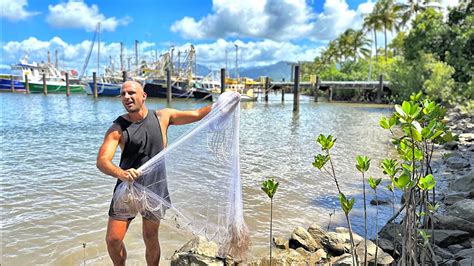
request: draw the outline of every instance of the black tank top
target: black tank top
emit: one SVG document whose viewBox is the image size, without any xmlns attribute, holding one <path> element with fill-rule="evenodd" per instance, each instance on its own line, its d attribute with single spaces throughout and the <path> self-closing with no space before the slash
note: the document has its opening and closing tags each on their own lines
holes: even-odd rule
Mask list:
<svg viewBox="0 0 474 266">
<path fill-rule="evenodd" d="M 122 139 L 124 146 L 121 154 L 120 167 L 125 170 L 131 168 L 138 168 L 150 159 L 164 149 L 163 138 L 160 125 L 159 120 L 154 110 L 149 110 L 147 116 L 141 121 L 133 123 L 120 116 L 113 122 L 120 126 L 122 131 Z"/>
</svg>

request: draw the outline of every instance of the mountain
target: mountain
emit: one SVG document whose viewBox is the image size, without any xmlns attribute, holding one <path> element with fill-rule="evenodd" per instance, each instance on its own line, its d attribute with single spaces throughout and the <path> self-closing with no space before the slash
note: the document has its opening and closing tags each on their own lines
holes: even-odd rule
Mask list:
<svg viewBox="0 0 474 266">
<path fill-rule="evenodd" d="M 197 76 L 205 76 L 209 74 L 212 70 L 203 65 L 197 64 L 196 67 L 196 72 Z"/>
<path fill-rule="evenodd" d="M 270 65 L 245 68 L 239 71 L 240 77 L 249 77 L 253 79 L 257 79 L 261 76 L 267 76 L 276 81 L 280 81 L 284 78 L 288 82 L 291 78 L 291 67 L 288 62 L 280 61 L 280 62 Z"/>
</svg>

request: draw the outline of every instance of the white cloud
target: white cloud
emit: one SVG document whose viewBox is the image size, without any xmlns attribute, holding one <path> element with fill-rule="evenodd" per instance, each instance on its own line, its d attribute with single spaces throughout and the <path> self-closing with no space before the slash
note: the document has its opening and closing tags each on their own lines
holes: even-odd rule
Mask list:
<svg viewBox="0 0 474 266">
<path fill-rule="evenodd" d="M 97 5 L 93 5 L 89 6 L 81 0 L 70 0 L 66 3 L 60 3 L 56 5 L 48 5 L 49 13 L 46 20 L 51 26 L 59 28 L 83 28 L 87 31 L 94 31 L 99 21 L 101 24 L 101 30 L 106 31 L 114 31 L 117 26 L 129 24 L 132 20 L 129 16 L 119 19 L 112 17 L 107 18 L 102 14 L 100 13 Z"/>
<path fill-rule="evenodd" d="M 27 0 L 1 0 L 1 8 L 0 17 L 4 18 L 10 21 L 17 21 L 24 20 L 31 16 L 33 16 L 39 14 L 39 12 L 33 12 L 25 10 L 26 6 L 28 5 Z"/>
<path fill-rule="evenodd" d="M 90 49 L 91 41 L 85 40 L 79 43 L 70 44 L 57 37 L 44 41 L 33 37 L 20 41 L 11 41 L 3 45 L 2 49 L 0 65 L 9 65 L 15 63 L 27 53 L 30 62 L 43 62 L 47 61 L 48 50 L 51 54 L 51 61 L 54 62 L 55 50 L 58 50 L 58 55 L 61 68 L 80 70 Z M 101 43 L 101 59 L 101 73 L 105 66 L 109 64 L 111 56 L 116 68 L 119 68 L 120 43 Z M 154 51 L 148 48 L 155 47 L 155 43 L 143 42 L 139 47 L 139 57 L 149 59 L 154 57 Z M 97 70 L 97 45 L 95 45 L 90 58 L 87 72 L 90 73 Z M 127 65 L 127 58 L 134 58 L 135 52 L 133 45 L 124 48 L 124 64 Z"/>
<path fill-rule="evenodd" d="M 373 6 L 371 1 L 363 3 L 355 10 L 350 9 L 345 0 L 326 0 L 324 4 L 324 11 L 319 14 L 315 13 L 305 0 L 271 0 L 261 1 L 247 0 L 243 1 L 225 0 L 214 0 L 213 5 L 213 12 L 198 20 L 190 17 L 185 17 L 177 21 L 171 26 L 171 30 L 181 34 L 184 38 L 195 39 L 212 39 L 232 37 L 244 37 L 269 39 L 277 41 L 285 41 L 299 39 L 306 39 L 328 40 L 335 37 L 350 27 L 360 27 L 362 23 L 362 14 L 370 12 Z"/>
<path fill-rule="evenodd" d="M 195 45 L 197 57 L 197 62 L 206 66 L 212 69 L 217 69 L 225 66 L 225 51 L 227 48 L 228 54 L 228 60 L 230 69 L 234 67 L 235 57 L 235 48 L 234 44 L 238 45 L 239 67 L 246 67 L 272 64 L 281 61 L 304 61 L 313 60 L 315 56 L 319 54 L 320 47 L 312 46 L 299 45 L 286 41 L 279 42 L 270 40 L 243 42 L 238 40 L 233 42 L 227 41 L 219 38 L 217 41 L 209 43 L 203 43 Z M 51 51 L 51 59 L 53 63 L 55 51 L 57 49 L 61 68 L 80 70 L 84 63 L 85 58 L 90 49 L 91 41 L 85 40 L 79 43 L 67 43 L 57 36 L 49 40 L 39 40 L 33 37 L 21 41 L 11 41 L 3 45 L 0 65 L 9 65 L 15 63 L 26 54 L 28 54 L 29 60 L 38 62 L 47 61 L 47 52 Z M 101 73 L 105 66 L 109 64 L 109 56 L 112 56 L 116 68 L 119 68 L 120 43 L 101 43 Z M 143 41 L 139 45 L 139 54 L 140 60 L 151 60 L 155 58 L 155 52 L 159 55 L 167 51 L 168 47 L 165 49 L 158 49 L 155 43 Z M 128 62 L 127 58 L 130 58 L 133 67 L 135 51 L 133 44 L 124 48 L 124 63 L 127 68 Z M 91 55 L 87 71 L 89 73 L 96 71 L 97 65 L 97 51 L 95 46 Z M 178 50 L 183 51 L 189 48 L 189 43 L 178 46 L 175 46 L 175 54 Z"/>
</svg>

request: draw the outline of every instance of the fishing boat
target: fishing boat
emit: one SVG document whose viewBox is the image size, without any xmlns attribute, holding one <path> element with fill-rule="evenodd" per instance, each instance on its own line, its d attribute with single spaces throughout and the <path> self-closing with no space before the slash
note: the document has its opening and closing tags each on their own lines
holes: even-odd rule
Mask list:
<svg viewBox="0 0 474 266">
<path fill-rule="evenodd" d="M 60 71 L 56 68 L 50 63 L 38 64 L 34 62 L 29 64 L 27 56 L 26 56 L 19 60 L 20 62 L 11 66 L 12 72 L 14 75 L 19 77 L 19 81 L 24 85 L 25 83 L 25 75 L 29 76 L 28 77 L 29 90 L 33 93 L 39 93 L 43 92 L 43 84 L 45 81 L 48 93 L 66 93 L 66 85 L 65 78 Z M 84 93 L 85 91 L 83 86 L 79 84 L 70 84 L 69 87 L 71 93 Z M 43 80 L 43 72 L 45 75 L 45 80 Z"/>
<path fill-rule="evenodd" d="M 0 75 L 0 91 L 6 91 L 10 92 L 11 90 L 11 77 L 7 75 Z M 14 77 L 13 84 L 15 92 L 16 91 L 20 92 L 24 92 L 25 90 L 25 88 L 22 82 L 17 79 L 20 77 Z"/>
<path fill-rule="evenodd" d="M 212 101 L 212 95 L 209 91 L 201 90 L 198 88 L 193 88 L 187 89 L 187 86 L 185 82 L 181 82 L 175 81 L 171 85 L 172 98 L 184 98 L 188 99 L 190 98 L 206 100 Z M 152 79 L 145 82 L 144 90 L 147 94 L 148 97 L 165 98 L 167 97 L 167 89 L 166 80 L 162 79 Z"/>
<path fill-rule="evenodd" d="M 122 84 L 103 82 L 97 82 L 97 92 L 98 96 L 107 96 L 111 97 L 118 96 L 120 95 L 121 85 Z M 87 85 L 86 91 L 88 95 L 93 95 L 93 89 L 94 83 L 92 82 L 88 82 L 88 87 Z"/>
</svg>

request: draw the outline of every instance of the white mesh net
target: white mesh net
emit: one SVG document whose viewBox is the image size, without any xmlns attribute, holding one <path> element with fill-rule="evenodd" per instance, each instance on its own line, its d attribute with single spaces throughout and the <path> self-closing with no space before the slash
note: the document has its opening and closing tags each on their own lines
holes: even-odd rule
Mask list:
<svg viewBox="0 0 474 266">
<path fill-rule="evenodd" d="M 149 219 L 160 219 L 181 229 L 188 230 L 218 243 L 220 247 L 219 255 L 223 257 L 231 256 L 236 261 L 243 261 L 249 248 L 249 234 L 243 218 L 243 210 L 239 158 L 239 136 L 240 94 L 231 92 L 226 92 L 220 96 L 209 114 L 197 123 L 194 128 L 174 143 L 152 158 L 138 169 L 142 175 L 134 182 L 130 183 L 124 182 L 119 185 L 114 193 L 113 206 L 116 214 L 123 219 L 134 217 L 138 212 Z"/>
</svg>

